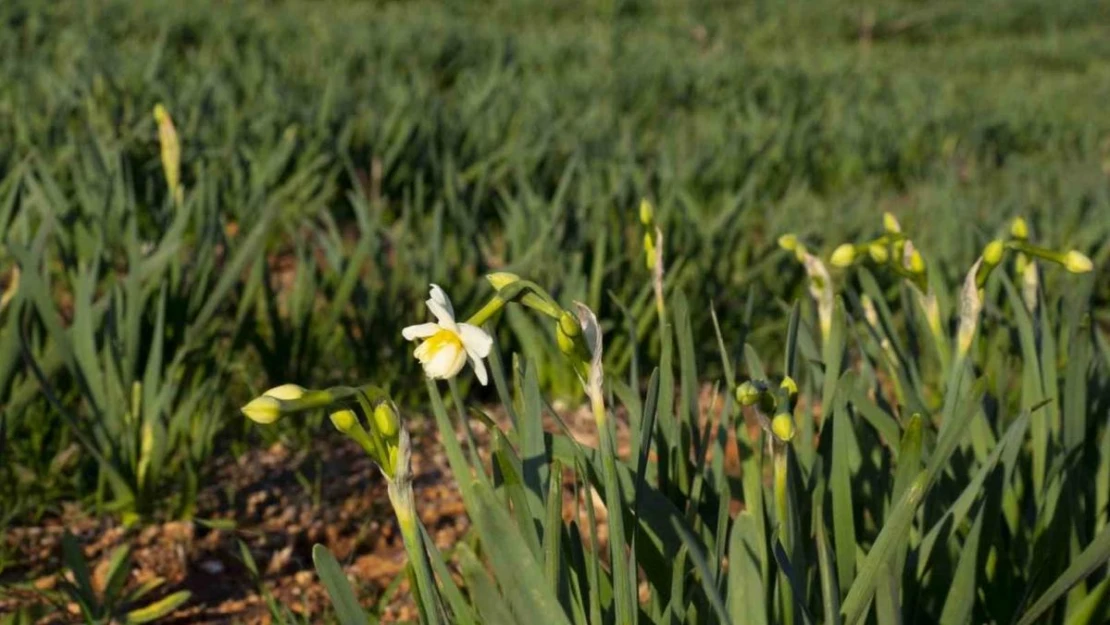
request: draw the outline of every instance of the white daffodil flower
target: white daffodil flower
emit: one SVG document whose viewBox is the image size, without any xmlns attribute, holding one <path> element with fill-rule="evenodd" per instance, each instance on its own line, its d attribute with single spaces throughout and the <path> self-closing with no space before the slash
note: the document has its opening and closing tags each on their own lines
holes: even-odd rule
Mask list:
<svg viewBox="0 0 1110 625">
<path fill-rule="evenodd" d="M 410 341 L 423 340 L 415 349 L 414 354 L 423 367 L 426 375 L 432 379 L 449 379 L 455 377 L 462 369 L 468 357 L 474 369 L 478 381 L 483 385 L 487 385 L 488 375 L 483 360 L 489 353 L 492 346 L 492 338 L 482 329 L 469 323 L 456 323 L 453 307 L 445 292 L 438 285 L 432 284 L 427 305 L 437 322 L 413 325 L 402 329 L 403 338 Z"/>
</svg>

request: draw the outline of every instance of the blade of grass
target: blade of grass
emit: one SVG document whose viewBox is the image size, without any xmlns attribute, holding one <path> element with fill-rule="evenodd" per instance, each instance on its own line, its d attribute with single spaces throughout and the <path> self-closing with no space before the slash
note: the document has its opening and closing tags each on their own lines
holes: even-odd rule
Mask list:
<svg viewBox="0 0 1110 625">
<path fill-rule="evenodd" d="M 364 625 L 371 621 L 367 614 L 363 611 L 354 595 L 349 583 L 338 562 L 328 549 L 322 545 L 318 544 L 313 547 L 313 560 L 318 574 L 330 597 L 338 619 L 342 625 Z"/>
</svg>

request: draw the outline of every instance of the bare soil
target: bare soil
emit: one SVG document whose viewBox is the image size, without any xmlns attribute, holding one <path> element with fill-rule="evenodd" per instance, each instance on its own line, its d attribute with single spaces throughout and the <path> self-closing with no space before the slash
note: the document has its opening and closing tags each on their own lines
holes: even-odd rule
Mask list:
<svg viewBox="0 0 1110 625">
<path fill-rule="evenodd" d="M 357 446 L 337 435 L 318 439 L 311 449 L 293 450 L 279 444 L 218 461 L 198 499 L 196 520 L 170 522 L 125 529 L 116 520 L 91 518 L 74 505 L 37 526 L 11 528 L 3 539 L 18 555 L 19 567 L 5 571 L 0 581 L 0 615 L 31 604 L 48 605 L 42 625 L 79 622 L 75 605 L 49 598 L 62 573 L 60 543 L 66 527 L 78 537 L 92 569 L 94 585 L 103 585 L 108 559 L 119 545 L 131 544 L 132 570 L 128 585 L 134 588 L 157 576 L 166 582 L 151 599 L 183 589 L 192 592 L 190 602 L 162 622 L 172 625 L 231 623 L 269 624 L 272 620 L 265 595 L 309 623 L 330 622 L 328 598 L 313 569 L 311 550 L 316 543 L 324 544 L 342 564 L 365 607 L 382 607 L 382 621 L 388 623 L 416 622 L 416 612 L 403 575 L 405 554 L 379 471 Z M 448 548 L 464 535 L 469 525 L 461 498 L 449 472 L 439 436 L 429 419 L 410 421 L 414 444 L 413 468 L 420 518 L 439 547 Z M 587 411 L 564 412 L 562 419 L 581 443 L 596 446 L 596 429 Z M 573 483 L 567 482 L 565 490 L 565 517 L 583 509 L 575 503 Z M 628 450 L 628 432 L 623 419 L 618 418 L 618 448 Z M 599 518 L 599 540 L 604 541 L 604 506 L 594 493 Z M 243 560 L 243 544 L 257 565 L 257 578 Z M 489 439 L 478 423 L 473 425 L 480 440 Z M 727 464 L 738 470 L 738 460 L 730 453 Z"/>
</svg>

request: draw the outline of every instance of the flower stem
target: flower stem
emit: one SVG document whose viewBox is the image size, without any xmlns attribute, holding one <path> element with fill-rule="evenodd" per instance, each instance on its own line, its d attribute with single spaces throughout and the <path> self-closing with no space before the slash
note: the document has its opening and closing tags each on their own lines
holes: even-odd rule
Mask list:
<svg viewBox="0 0 1110 625">
<path fill-rule="evenodd" d="M 465 323 L 480 327 L 486 323 L 490 318 L 504 307 L 505 301 L 495 294 L 482 308 L 471 316 Z"/>
<path fill-rule="evenodd" d="M 408 557 L 415 573 L 416 585 L 415 589 L 425 622 L 431 625 L 438 625 L 440 621 L 440 612 L 436 599 L 438 592 L 425 551 L 421 533 L 419 529 L 410 475 L 408 479 L 394 479 L 389 481 L 389 497 L 395 513 Z"/>
</svg>

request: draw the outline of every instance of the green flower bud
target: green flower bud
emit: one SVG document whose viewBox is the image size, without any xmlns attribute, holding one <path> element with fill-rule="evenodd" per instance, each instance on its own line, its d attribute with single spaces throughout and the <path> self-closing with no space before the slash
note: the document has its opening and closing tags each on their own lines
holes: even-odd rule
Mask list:
<svg viewBox="0 0 1110 625">
<path fill-rule="evenodd" d="M 339 432 L 346 434 L 357 424 L 358 420 L 356 414 L 351 409 L 344 409 L 331 413 L 329 417 L 332 423 Z"/>
<path fill-rule="evenodd" d="M 855 248 L 852 244 L 846 243 L 837 247 L 834 251 L 830 259 L 831 264 L 837 267 L 844 268 L 849 267 L 854 262 L 856 254 Z"/>
<path fill-rule="evenodd" d="M 870 256 L 875 263 L 881 265 L 886 263 L 889 259 L 889 251 L 888 246 L 883 242 L 877 241 L 872 243 L 868 247 L 868 251 Z"/>
<path fill-rule="evenodd" d="M 772 432 L 781 442 L 790 442 L 793 438 L 795 434 L 795 426 L 791 415 L 786 413 L 780 413 L 773 418 L 771 425 Z"/>
<path fill-rule="evenodd" d="M 292 384 L 285 384 L 271 389 L 241 408 L 242 413 L 255 422 L 265 425 L 273 423 L 281 416 L 281 401 L 289 401 L 299 399 L 306 393 L 306 389 L 298 385 Z"/>
<path fill-rule="evenodd" d="M 653 270 L 656 260 L 656 253 L 654 241 L 651 233 L 645 233 L 643 244 L 645 252 L 645 256 L 646 266 L 648 270 Z"/>
<path fill-rule="evenodd" d="M 750 406 L 758 402 L 761 394 L 758 388 L 751 382 L 744 382 L 738 386 L 735 392 L 738 403 L 743 406 Z"/>
<path fill-rule="evenodd" d="M 1027 222 L 1021 217 L 1017 217 L 1012 221 L 1010 231 L 1012 238 L 1020 240 L 1027 240 L 1029 235 Z"/>
<path fill-rule="evenodd" d="M 280 402 L 275 398 L 264 395 L 253 400 L 241 408 L 241 412 L 246 416 L 257 423 L 264 425 L 270 424 L 276 421 L 281 415 Z"/>
<path fill-rule="evenodd" d="M 791 377 L 787 376 L 782 381 L 780 387 L 786 391 L 789 399 L 792 400 L 798 395 L 798 388 L 796 382 Z"/>
<path fill-rule="evenodd" d="M 562 353 L 567 356 L 573 356 L 576 352 L 576 346 L 574 340 L 562 331 L 561 324 L 556 329 L 556 333 L 557 345 Z"/>
<path fill-rule="evenodd" d="M 494 289 L 498 291 L 520 280 L 520 277 L 515 274 L 507 272 L 497 272 L 486 275 L 486 280 L 492 285 Z"/>
<path fill-rule="evenodd" d="M 1004 251 L 1004 242 L 999 239 L 995 239 L 988 244 L 984 249 L 983 254 L 984 264 L 992 266 L 996 266 L 1001 262 Z"/>
<path fill-rule="evenodd" d="M 1065 256 L 1064 265 L 1069 272 L 1078 274 L 1093 271 L 1093 264 L 1090 258 L 1076 250 L 1070 250 Z"/>
<path fill-rule="evenodd" d="M 640 202 L 639 213 L 641 223 L 645 226 L 651 226 L 654 221 L 654 212 L 652 204 L 645 198 Z"/>
<path fill-rule="evenodd" d="M 797 236 L 793 234 L 785 234 L 780 236 L 777 241 L 780 248 L 787 251 L 794 251 L 798 244 Z"/>
<path fill-rule="evenodd" d="M 384 438 L 391 439 L 397 435 L 399 431 L 399 419 L 395 410 L 389 401 L 384 401 L 376 406 L 373 413 L 373 417 L 375 428 Z"/>
<path fill-rule="evenodd" d="M 908 268 L 910 272 L 916 275 L 924 274 L 926 270 L 926 266 L 923 257 L 917 250 L 913 250 L 909 259 Z"/>
<path fill-rule="evenodd" d="M 299 399 L 308 391 L 304 388 L 295 384 L 286 384 L 272 388 L 264 393 L 263 395 L 284 401 L 289 401 Z"/>
<path fill-rule="evenodd" d="M 883 216 L 883 222 L 884 230 L 888 233 L 900 233 L 901 229 L 900 225 L 896 217 L 891 212 L 885 212 Z"/>
<path fill-rule="evenodd" d="M 560 316 L 559 321 L 559 329 L 569 337 L 576 337 L 581 334 L 582 329 L 576 316 L 568 311 L 564 310 Z"/>
</svg>

